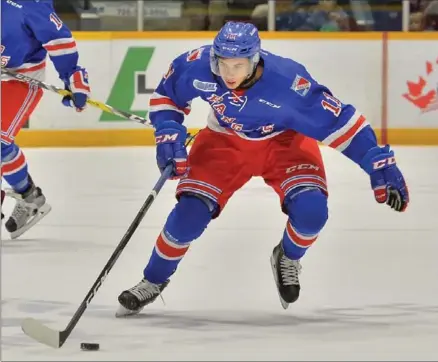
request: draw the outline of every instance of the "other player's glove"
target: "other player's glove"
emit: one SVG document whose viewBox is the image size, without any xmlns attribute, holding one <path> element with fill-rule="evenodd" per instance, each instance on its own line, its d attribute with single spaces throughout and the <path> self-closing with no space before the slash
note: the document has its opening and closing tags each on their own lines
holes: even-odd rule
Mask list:
<svg viewBox="0 0 438 362">
<path fill-rule="evenodd" d="M 90 93 L 90 89 L 88 79 L 88 72 L 83 68 L 79 68 L 74 72 L 71 75 L 68 79 L 64 79 L 65 89 L 70 91 L 72 94 L 72 96 L 64 96 L 62 100 L 63 105 L 69 107 L 73 107 L 79 112 L 83 111 L 86 107 L 86 103 Z"/>
<path fill-rule="evenodd" d="M 409 202 L 409 193 L 403 176 L 396 164 L 394 153 L 387 144 L 385 147 L 375 147 L 369 150 L 362 160 L 360 165 L 370 176 L 372 189 L 373 189 L 375 198 L 378 203 L 385 203 L 395 210 L 400 212 L 405 210 Z"/>
<path fill-rule="evenodd" d="M 156 157 L 158 166 L 161 172 L 165 169 L 168 164 L 173 163 L 174 167 L 172 177 L 172 179 L 177 179 L 186 175 L 188 171 L 187 152 L 185 144 L 187 136 L 187 131 L 186 127 L 175 121 L 165 121 L 155 126 L 155 138 L 157 150 Z"/>
</svg>

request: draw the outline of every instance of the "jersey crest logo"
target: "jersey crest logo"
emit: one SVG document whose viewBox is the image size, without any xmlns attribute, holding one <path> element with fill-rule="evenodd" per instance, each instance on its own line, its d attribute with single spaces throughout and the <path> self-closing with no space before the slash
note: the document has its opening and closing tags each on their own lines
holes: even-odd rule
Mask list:
<svg viewBox="0 0 438 362">
<path fill-rule="evenodd" d="M 56 28 L 58 31 L 62 28 L 63 24 L 63 23 L 59 17 L 54 13 L 52 12 L 50 15 L 50 21 L 55 24 Z"/>
<path fill-rule="evenodd" d="M 241 96 L 233 92 L 229 92 L 228 97 L 230 104 L 236 107 L 239 107 L 239 112 L 242 111 L 246 104 L 248 99 L 247 100 L 247 96 Z"/>
<path fill-rule="evenodd" d="M 217 84 L 215 83 L 201 81 L 197 79 L 196 78 L 193 82 L 193 86 L 197 89 L 204 92 L 215 92 L 217 89 Z"/>
<path fill-rule="evenodd" d="M 304 97 L 309 91 L 311 87 L 311 85 L 310 81 L 299 75 L 296 75 L 295 79 L 291 87 L 292 91 L 293 90 L 300 95 Z"/>
<path fill-rule="evenodd" d="M 204 50 L 204 48 L 198 48 L 200 49 L 193 50 L 188 53 L 187 58 L 186 57 L 187 62 L 191 62 L 200 59 Z"/>
</svg>

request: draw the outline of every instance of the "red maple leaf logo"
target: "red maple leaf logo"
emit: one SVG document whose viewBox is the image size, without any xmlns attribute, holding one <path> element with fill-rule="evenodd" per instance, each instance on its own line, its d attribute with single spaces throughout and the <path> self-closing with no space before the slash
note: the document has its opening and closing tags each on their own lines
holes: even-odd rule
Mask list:
<svg viewBox="0 0 438 362">
<path fill-rule="evenodd" d="M 425 87 L 429 84 L 423 76 L 419 76 L 418 82 L 408 81 L 407 82 L 408 93 L 403 94 L 403 97 L 412 103 L 417 107 L 423 112 L 428 112 L 434 110 L 438 110 L 438 88 L 426 91 Z M 434 71 L 434 66 L 433 62 L 427 61 L 426 64 L 426 76 L 430 76 Z M 438 66 L 438 57 L 435 64 Z"/>
</svg>

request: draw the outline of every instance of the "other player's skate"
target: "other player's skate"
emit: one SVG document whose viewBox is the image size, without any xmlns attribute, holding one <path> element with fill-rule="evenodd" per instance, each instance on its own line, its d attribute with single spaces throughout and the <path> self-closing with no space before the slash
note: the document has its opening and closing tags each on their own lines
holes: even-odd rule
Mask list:
<svg viewBox="0 0 438 362">
<path fill-rule="evenodd" d="M 5 191 L 3 190 L 1 190 L 1 205 L 3 205 L 3 203 L 5 196 Z M 4 216 L 3 212 L 1 212 L 1 220 L 3 220 Z"/>
<path fill-rule="evenodd" d="M 37 223 L 51 211 L 51 206 L 46 203 L 46 199 L 39 187 L 36 187 L 32 181 L 30 181 L 29 189 L 21 194 L 14 193 L 13 191 L 8 191 L 7 194 L 16 199 L 16 204 L 11 215 L 5 224 L 6 229 L 10 232 L 12 240 L 19 237 Z"/>
<path fill-rule="evenodd" d="M 292 260 L 285 256 L 281 241 L 274 249 L 270 259 L 273 273 L 280 299 L 280 301 L 284 309 L 287 309 L 290 303 L 294 303 L 299 298 L 300 288 L 298 275 L 300 274 L 301 266 L 299 260 Z"/>
<path fill-rule="evenodd" d="M 145 306 L 155 301 L 156 298 L 161 295 L 161 292 L 165 289 L 169 282 L 168 280 L 161 284 L 155 284 L 143 279 L 138 284 L 131 288 L 121 293 L 118 299 L 120 304 L 119 308 L 116 313 L 116 317 L 121 317 L 138 314 Z"/>
</svg>

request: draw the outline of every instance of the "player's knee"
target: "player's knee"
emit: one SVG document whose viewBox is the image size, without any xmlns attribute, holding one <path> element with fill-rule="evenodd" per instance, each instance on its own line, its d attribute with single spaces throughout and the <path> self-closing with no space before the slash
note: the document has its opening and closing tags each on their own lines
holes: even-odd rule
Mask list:
<svg viewBox="0 0 438 362">
<path fill-rule="evenodd" d="M 180 197 L 178 202 L 172 211 L 167 220 L 165 227 L 166 232 L 170 234 L 178 243 L 187 243 L 199 237 L 204 231 L 211 220 L 215 208 L 206 200 L 199 196 L 188 194 L 182 194 Z"/>
<path fill-rule="evenodd" d="M 298 188 L 288 195 L 285 201 L 285 204 L 291 223 L 297 231 L 303 234 L 313 235 L 319 233 L 327 222 L 328 214 L 327 196 L 320 188 L 307 188 Z"/>
</svg>

